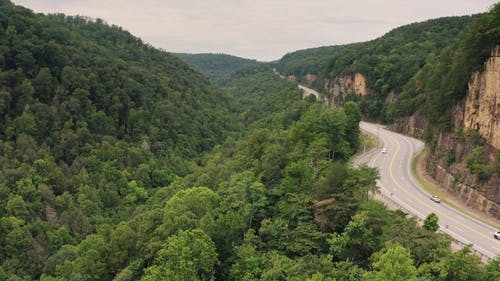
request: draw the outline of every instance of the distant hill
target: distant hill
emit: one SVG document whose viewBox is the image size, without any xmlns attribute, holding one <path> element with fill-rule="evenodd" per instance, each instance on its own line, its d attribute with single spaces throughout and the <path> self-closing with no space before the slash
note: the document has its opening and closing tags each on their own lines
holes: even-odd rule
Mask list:
<svg viewBox="0 0 500 281">
<path fill-rule="evenodd" d="M 209 53 L 197 54 L 175 53 L 176 57 L 177 56 L 191 67 L 205 75 L 212 82 L 218 83 L 225 79 L 229 75 L 239 69 L 246 66 L 258 64 L 256 60 L 249 59 L 223 54 L 213 54 Z"/>
<path fill-rule="evenodd" d="M 459 33 L 468 27 L 472 20 L 473 16 L 464 16 L 462 17 L 448 17 L 430 20 L 423 22 L 410 24 L 394 29 L 378 39 L 363 43 L 355 44 L 336 53 L 330 60 L 328 67 L 324 70 L 327 78 L 331 79 L 345 75 L 360 73 L 366 77 L 368 87 L 376 97 L 383 100 L 392 92 L 400 93 L 405 83 L 422 68 L 428 58 L 441 52 L 444 48 L 457 42 Z M 380 107 L 369 113 L 372 117 L 379 117 L 375 113 L 380 113 Z"/>
<path fill-rule="evenodd" d="M 279 60 L 276 68 L 281 74 L 286 76 L 290 75 L 294 75 L 300 79 L 303 79 L 305 75 L 310 74 L 324 76 L 323 73 L 327 67 L 332 57 L 343 49 L 349 45 L 339 45 L 337 46 L 326 46 L 295 51 L 288 53 Z"/>
<path fill-rule="evenodd" d="M 414 23 L 397 28 L 374 40 L 346 45 L 325 47 L 298 51 L 285 55 L 280 61 L 277 68 L 283 75 L 296 75 L 298 82 L 307 82 L 305 75 L 309 73 L 319 76 L 311 85 L 320 91 L 329 91 L 327 82 L 358 73 L 362 74 L 366 80 L 366 86 L 372 94 L 370 104 L 362 107 L 363 113 L 373 119 L 379 119 L 386 120 L 385 112 L 382 108 L 384 101 L 391 92 L 401 93 L 405 84 L 423 67 L 427 59 L 437 55 L 445 48 L 456 43 L 459 39 L 458 35 L 469 26 L 474 17 L 469 15 L 460 17 L 448 17 L 430 20 L 424 22 Z"/>
</svg>

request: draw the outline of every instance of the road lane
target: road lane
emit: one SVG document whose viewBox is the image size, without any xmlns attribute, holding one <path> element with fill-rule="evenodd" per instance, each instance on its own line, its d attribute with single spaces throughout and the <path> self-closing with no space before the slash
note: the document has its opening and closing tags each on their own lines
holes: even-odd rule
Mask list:
<svg viewBox="0 0 500 281">
<path fill-rule="evenodd" d="M 423 221 L 427 215 L 433 212 L 439 217 L 440 230 L 463 244 L 472 244 L 474 250 L 488 258 L 493 258 L 500 255 L 500 240 L 493 238 L 493 233 L 498 230 L 443 203 L 436 203 L 430 200 L 431 195 L 420 186 L 413 177 L 411 170 L 411 165 L 414 155 L 424 148 L 424 143 L 419 140 L 386 130 L 383 125 L 364 122 L 360 122 L 361 129 L 379 138 L 382 145 L 359 156 L 353 164 L 366 163 L 372 167 L 378 167 L 380 174 L 379 184 L 382 194 Z M 312 90 L 300 84 L 299 88 L 306 90 Z M 382 153 L 383 146 L 387 149 L 387 153 Z"/>
<path fill-rule="evenodd" d="M 500 241 L 493 238 L 494 228 L 471 217 L 443 203 L 437 203 L 430 200 L 430 195 L 414 180 L 411 170 L 411 162 L 416 153 L 423 149 L 424 145 L 421 141 L 387 130 L 381 125 L 364 122 L 360 122 L 360 127 L 367 132 L 379 138 L 387 152 L 382 154 L 382 146 L 371 152 L 371 158 L 368 162 L 368 166 L 379 168 L 381 176 L 378 182 L 382 193 L 393 201 L 407 210 L 412 214 L 423 220 L 429 213 L 434 212 L 439 218 L 440 230 L 462 243 L 467 244 L 473 244 L 473 249 L 488 257 L 493 258 L 500 254 Z"/>
<path fill-rule="evenodd" d="M 299 84 L 298 86 L 302 91 L 302 97 L 304 98 L 310 95 L 314 95 L 318 101 L 319 99 L 320 101 L 321 95 L 316 90 L 303 86 Z"/>
</svg>

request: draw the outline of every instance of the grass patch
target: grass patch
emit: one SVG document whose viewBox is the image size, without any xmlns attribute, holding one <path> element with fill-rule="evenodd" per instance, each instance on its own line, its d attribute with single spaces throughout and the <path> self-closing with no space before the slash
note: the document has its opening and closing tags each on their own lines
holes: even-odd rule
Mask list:
<svg viewBox="0 0 500 281">
<path fill-rule="evenodd" d="M 413 157 L 411 168 L 412 166 L 412 171 L 413 175 L 420 185 L 428 192 L 434 195 L 438 195 L 438 196 L 442 197 L 437 186 L 427 181 L 422 177 L 420 175 L 417 171 L 417 165 L 420 158 L 425 154 L 426 150 L 427 149 L 423 149 Z"/>
</svg>

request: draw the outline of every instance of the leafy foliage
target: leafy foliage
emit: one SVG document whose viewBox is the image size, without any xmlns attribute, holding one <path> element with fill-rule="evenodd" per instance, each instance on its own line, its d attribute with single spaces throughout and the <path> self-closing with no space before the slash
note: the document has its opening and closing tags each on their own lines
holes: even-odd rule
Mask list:
<svg viewBox="0 0 500 281">
<path fill-rule="evenodd" d="M 405 87 L 403 95 L 396 101 L 395 109 L 396 115 L 409 115 L 418 109 L 417 105 L 426 102 L 422 112 L 431 122 L 445 129 L 450 129 L 451 107 L 465 96 L 467 89 L 467 84 L 473 72 L 481 69 L 484 62 L 489 56 L 491 51 L 500 41 L 500 31 L 498 27 L 500 23 L 500 6 L 497 2 L 492 8 L 490 12 L 481 14 L 475 17 L 472 23 L 458 36 L 459 40 L 456 44 L 448 46 L 441 51 L 428 58 L 424 66 Z"/>
<path fill-rule="evenodd" d="M 453 46 L 458 40 L 458 34 L 468 26 L 474 17 L 469 16 L 441 18 L 399 27 L 372 41 L 339 46 L 324 47 L 299 51 L 285 55 L 279 63 L 277 69 L 284 74 L 295 74 L 299 80 L 307 73 L 316 74 L 319 78 L 312 86 L 320 91 L 324 91 L 324 79 L 332 80 L 343 76 L 361 72 L 367 79 L 367 86 L 371 92 L 369 96 L 361 98 L 361 110 L 364 115 L 370 118 L 389 122 L 393 121 L 393 105 L 386 104 L 386 98 L 392 93 L 399 93 L 406 92 L 413 78 L 424 66 L 428 60 L 437 55 L 448 46 Z M 404 104 L 405 108 L 398 107 L 398 110 L 406 110 L 410 114 L 414 112 L 419 104 L 417 100 L 410 105 Z"/>
<path fill-rule="evenodd" d="M 438 218 L 436 214 L 434 213 L 430 213 L 426 218 L 424 221 L 423 227 L 428 230 L 434 232 L 438 230 L 439 228 Z"/>
<path fill-rule="evenodd" d="M 496 262 L 484 267 L 466 251 L 452 254 L 447 238 L 423 229 L 400 213 L 387 210 L 382 204 L 370 200 L 369 195 L 376 191 L 377 171 L 366 167 L 355 169 L 347 165 L 359 145 L 360 106 L 352 102 L 341 108 L 328 109 L 312 100 L 302 100 L 299 90 L 273 73 L 270 64 L 258 64 L 239 69 L 217 89 L 175 57 L 146 45 L 125 31 L 97 20 L 59 15 L 42 16 L 6 1 L 0 1 L 0 96 L 1 100 L 0 161 L 0 280 L 332 280 L 359 280 L 365 276 L 433 277 L 437 274 L 446 280 L 494 276 Z M 393 261 L 399 266 L 397 272 L 392 272 L 388 265 Z"/>
<path fill-rule="evenodd" d="M 176 56 L 177 56 L 191 67 L 205 75 L 212 82 L 218 84 L 222 83 L 227 80 L 229 76 L 238 70 L 244 67 L 258 64 L 257 61 L 224 54 L 212 54 L 208 53 L 204 54 L 191 54 L 177 53 Z"/>
<path fill-rule="evenodd" d="M 327 67 L 330 60 L 344 48 L 347 48 L 351 45 L 340 45 L 338 46 L 326 46 L 301 50 L 289 53 L 282 57 L 278 62 L 276 68 L 281 74 L 286 76 L 291 75 L 295 75 L 299 82 L 304 82 L 304 76 L 308 74 L 312 74 L 319 76 L 312 86 L 321 89 L 323 86 L 325 75 L 325 70 Z"/>
</svg>

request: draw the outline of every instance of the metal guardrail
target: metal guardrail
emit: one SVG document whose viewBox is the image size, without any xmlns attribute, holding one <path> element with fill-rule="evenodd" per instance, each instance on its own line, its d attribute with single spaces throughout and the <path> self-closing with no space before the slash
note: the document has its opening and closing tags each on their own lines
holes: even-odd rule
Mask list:
<svg viewBox="0 0 500 281">
<path fill-rule="evenodd" d="M 441 230 L 441 225 L 440 227 L 437 231 L 437 232 L 445 234 L 451 239 L 453 243 L 462 248 L 469 245 L 472 245 L 471 250 L 471 252 L 480 257 L 482 261 L 488 262 L 493 259 L 493 258 L 483 253 L 477 249 L 476 248 L 475 249 L 473 244 L 467 244 L 460 241 L 454 238 L 450 235 L 445 232 L 446 231 Z M 393 199 L 386 195 L 381 192 L 377 193 L 377 195 L 381 197 L 386 203 L 390 204 L 406 213 L 407 214 L 412 214 L 415 219 L 420 223 L 423 223 L 424 219 L 421 218 L 415 215 L 409 210 L 393 200 Z M 447 228 L 447 226 L 444 227 Z"/>
</svg>

